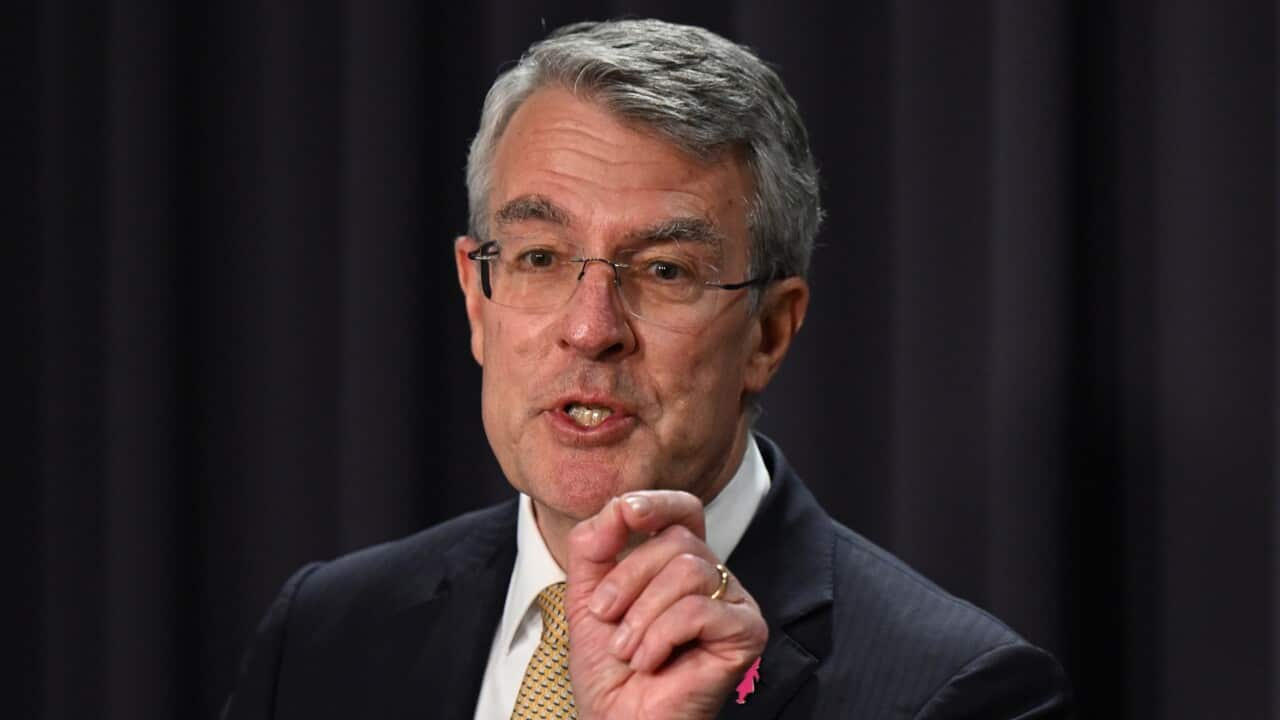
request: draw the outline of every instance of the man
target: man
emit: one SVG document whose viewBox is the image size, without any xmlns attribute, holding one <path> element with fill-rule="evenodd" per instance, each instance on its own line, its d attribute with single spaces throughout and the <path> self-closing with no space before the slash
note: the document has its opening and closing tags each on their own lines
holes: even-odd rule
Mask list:
<svg viewBox="0 0 1280 720">
<path fill-rule="evenodd" d="M 471 233 L 456 242 L 455 256 L 476 358 L 483 368 L 482 412 L 487 438 L 519 499 L 454 520 L 409 538 L 304 569 L 289 580 L 264 621 L 224 714 L 229 718 L 392 717 L 770 718 L 775 717 L 1060 717 L 1066 712 L 1065 678 L 1056 662 L 991 617 L 946 593 L 823 513 L 774 444 L 750 432 L 753 402 L 775 373 L 804 319 L 810 292 L 804 278 L 821 215 L 815 166 L 797 110 L 775 74 L 748 51 L 704 30 L 650 21 L 623 21 L 566 27 L 533 48 L 490 89 L 468 163 Z"/>
</svg>

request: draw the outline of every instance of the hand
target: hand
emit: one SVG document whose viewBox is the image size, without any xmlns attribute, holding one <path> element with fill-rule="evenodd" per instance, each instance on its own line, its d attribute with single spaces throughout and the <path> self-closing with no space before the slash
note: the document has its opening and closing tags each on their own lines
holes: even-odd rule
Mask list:
<svg viewBox="0 0 1280 720">
<path fill-rule="evenodd" d="M 692 494 L 674 491 L 635 492 L 610 501 L 597 515 L 578 524 L 569 534 L 566 601 L 570 640 L 570 671 L 579 718 L 652 719 L 714 717 L 765 645 L 768 630 L 756 602 L 731 574 L 723 597 L 709 599 L 720 583 L 716 557 L 706 544 L 703 506 Z M 619 562 L 630 532 L 650 536 Z"/>
</svg>

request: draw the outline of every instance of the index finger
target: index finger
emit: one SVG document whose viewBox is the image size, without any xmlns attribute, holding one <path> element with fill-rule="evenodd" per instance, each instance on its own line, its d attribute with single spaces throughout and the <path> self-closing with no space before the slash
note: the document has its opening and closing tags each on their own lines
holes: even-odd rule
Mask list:
<svg viewBox="0 0 1280 720">
<path fill-rule="evenodd" d="M 651 536 L 673 525 L 683 525 L 699 539 L 705 541 L 705 518 L 700 500 L 687 492 L 677 491 L 654 490 L 631 492 L 610 500 L 596 515 L 578 524 L 570 533 L 569 544 L 571 566 L 575 560 L 612 565 L 627 546 L 629 534 Z"/>
<path fill-rule="evenodd" d="M 671 490 L 650 490 L 630 492 L 621 497 L 620 509 L 622 518 L 630 530 L 652 535 L 674 525 L 683 525 L 702 541 L 706 540 L 704 508 L 702 502 L 695 496 L 687 492 Z"/>
<path fill-rule="evenodd" d="M 700 540 L 705 541 L 705 520 L 701 501 L 689 493 L 678 491 L 653 490 L 632 492 L 609 501 L 599 513 L 575 526 L 569 535 L 569 556 L 566 571 L 576 578 L 601 578 L 616 564 L 619 554 L 628 546 L 628 535 L 651 536 L 673 525 L 682 525 Z"/>
</svg>

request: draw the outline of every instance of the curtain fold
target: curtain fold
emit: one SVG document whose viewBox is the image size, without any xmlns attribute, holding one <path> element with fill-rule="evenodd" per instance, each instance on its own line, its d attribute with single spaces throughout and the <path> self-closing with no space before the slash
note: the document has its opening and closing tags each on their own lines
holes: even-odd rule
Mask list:
<svg viewBox="0 0 1280 720">
<path fill-rule="evenodd" d="M 205 7 L 127 0 L 89 8 L 57 0 L 18 11 L 7 33 L 16 121 L 7 169 L 18 181 L 4 283 L 10 311 L 7 406 L 18 420 L 7 475 L 18 518 L 7 528 L 19 573 L 20 717 L 213 717 L 232 684 L 240 654 L 275 591 L 297 565 L 403 535 L 509 495 L 479 423 L 479 384 L 450 249 L 467 224 L 463 166 L 484 93 L 497 72 L 547 29 L 578 19 L 636 15 L 699 23 L 754 47 L 778 66 L 809 124 L 830 215 L 813 258 L 811 317 L 764 403 L 761 422 L 834 515 L 1060 656 L 1075 684 L 1083 717 L 1265 717 L 1280 714 L 1280 533 L 1280 316 L 1277 4 L 1236 1 L 1201 4 L 989 0 L 985 2 L 596 2 L 446 4 L 322 2 L 296 8 L 240 2 Z"/>
</svg>

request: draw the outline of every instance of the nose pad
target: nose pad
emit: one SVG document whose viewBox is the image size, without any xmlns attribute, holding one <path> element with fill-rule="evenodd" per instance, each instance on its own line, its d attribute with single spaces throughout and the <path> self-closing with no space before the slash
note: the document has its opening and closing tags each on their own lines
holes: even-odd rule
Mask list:
<svg viewBox="0 0 1280 720">
<path fill-rule="evenodd" d="M 586 355 L 596 357 L 613 351 L 622 352 L 634 345 L 634 338 L 630 324 L 628 311 L 621 296 L 617 270 L 608 260 L 588 257 L 583 263 L 574 292 L 569 301 L 564 317 L 562 341 Z M 606 266 L 593 273 L 590 268 L 595 262 Z"/>
<path fill-rule="evenodd" d="M 583 279 L 589 267 L 593 263 L 600 263 L 612 272 L 612 281 L 615 287 L 620 285 L 620 280 L 617 267 L 609 260 L 602 258 L 583 258 L 581 261 L 582 265 L 579 273 L 577 279 L 580 283 Z"/>
<path fill-rule="evenodd" d="M 595 291 L 585 289 L 590 288 L 593 282 L 597 282 L 602 285 L 610 305 L 617 304 L 625 311 L 621 304 L 622 301 L 620 279 L 617 268 L 608 260 L 601 258 L 587 258 L 582 260 L 582 266 L 577 276 L 577 281 L 573 296 Z M 593 263 L 599 263 L 602 267 L 603 277 L 597 281 L 592 281 L 587 275 Z M 579 302 L 586 298 L 577 298 Z M 620 292 L 614 293 L 614 288 Z"/>
</svg>

